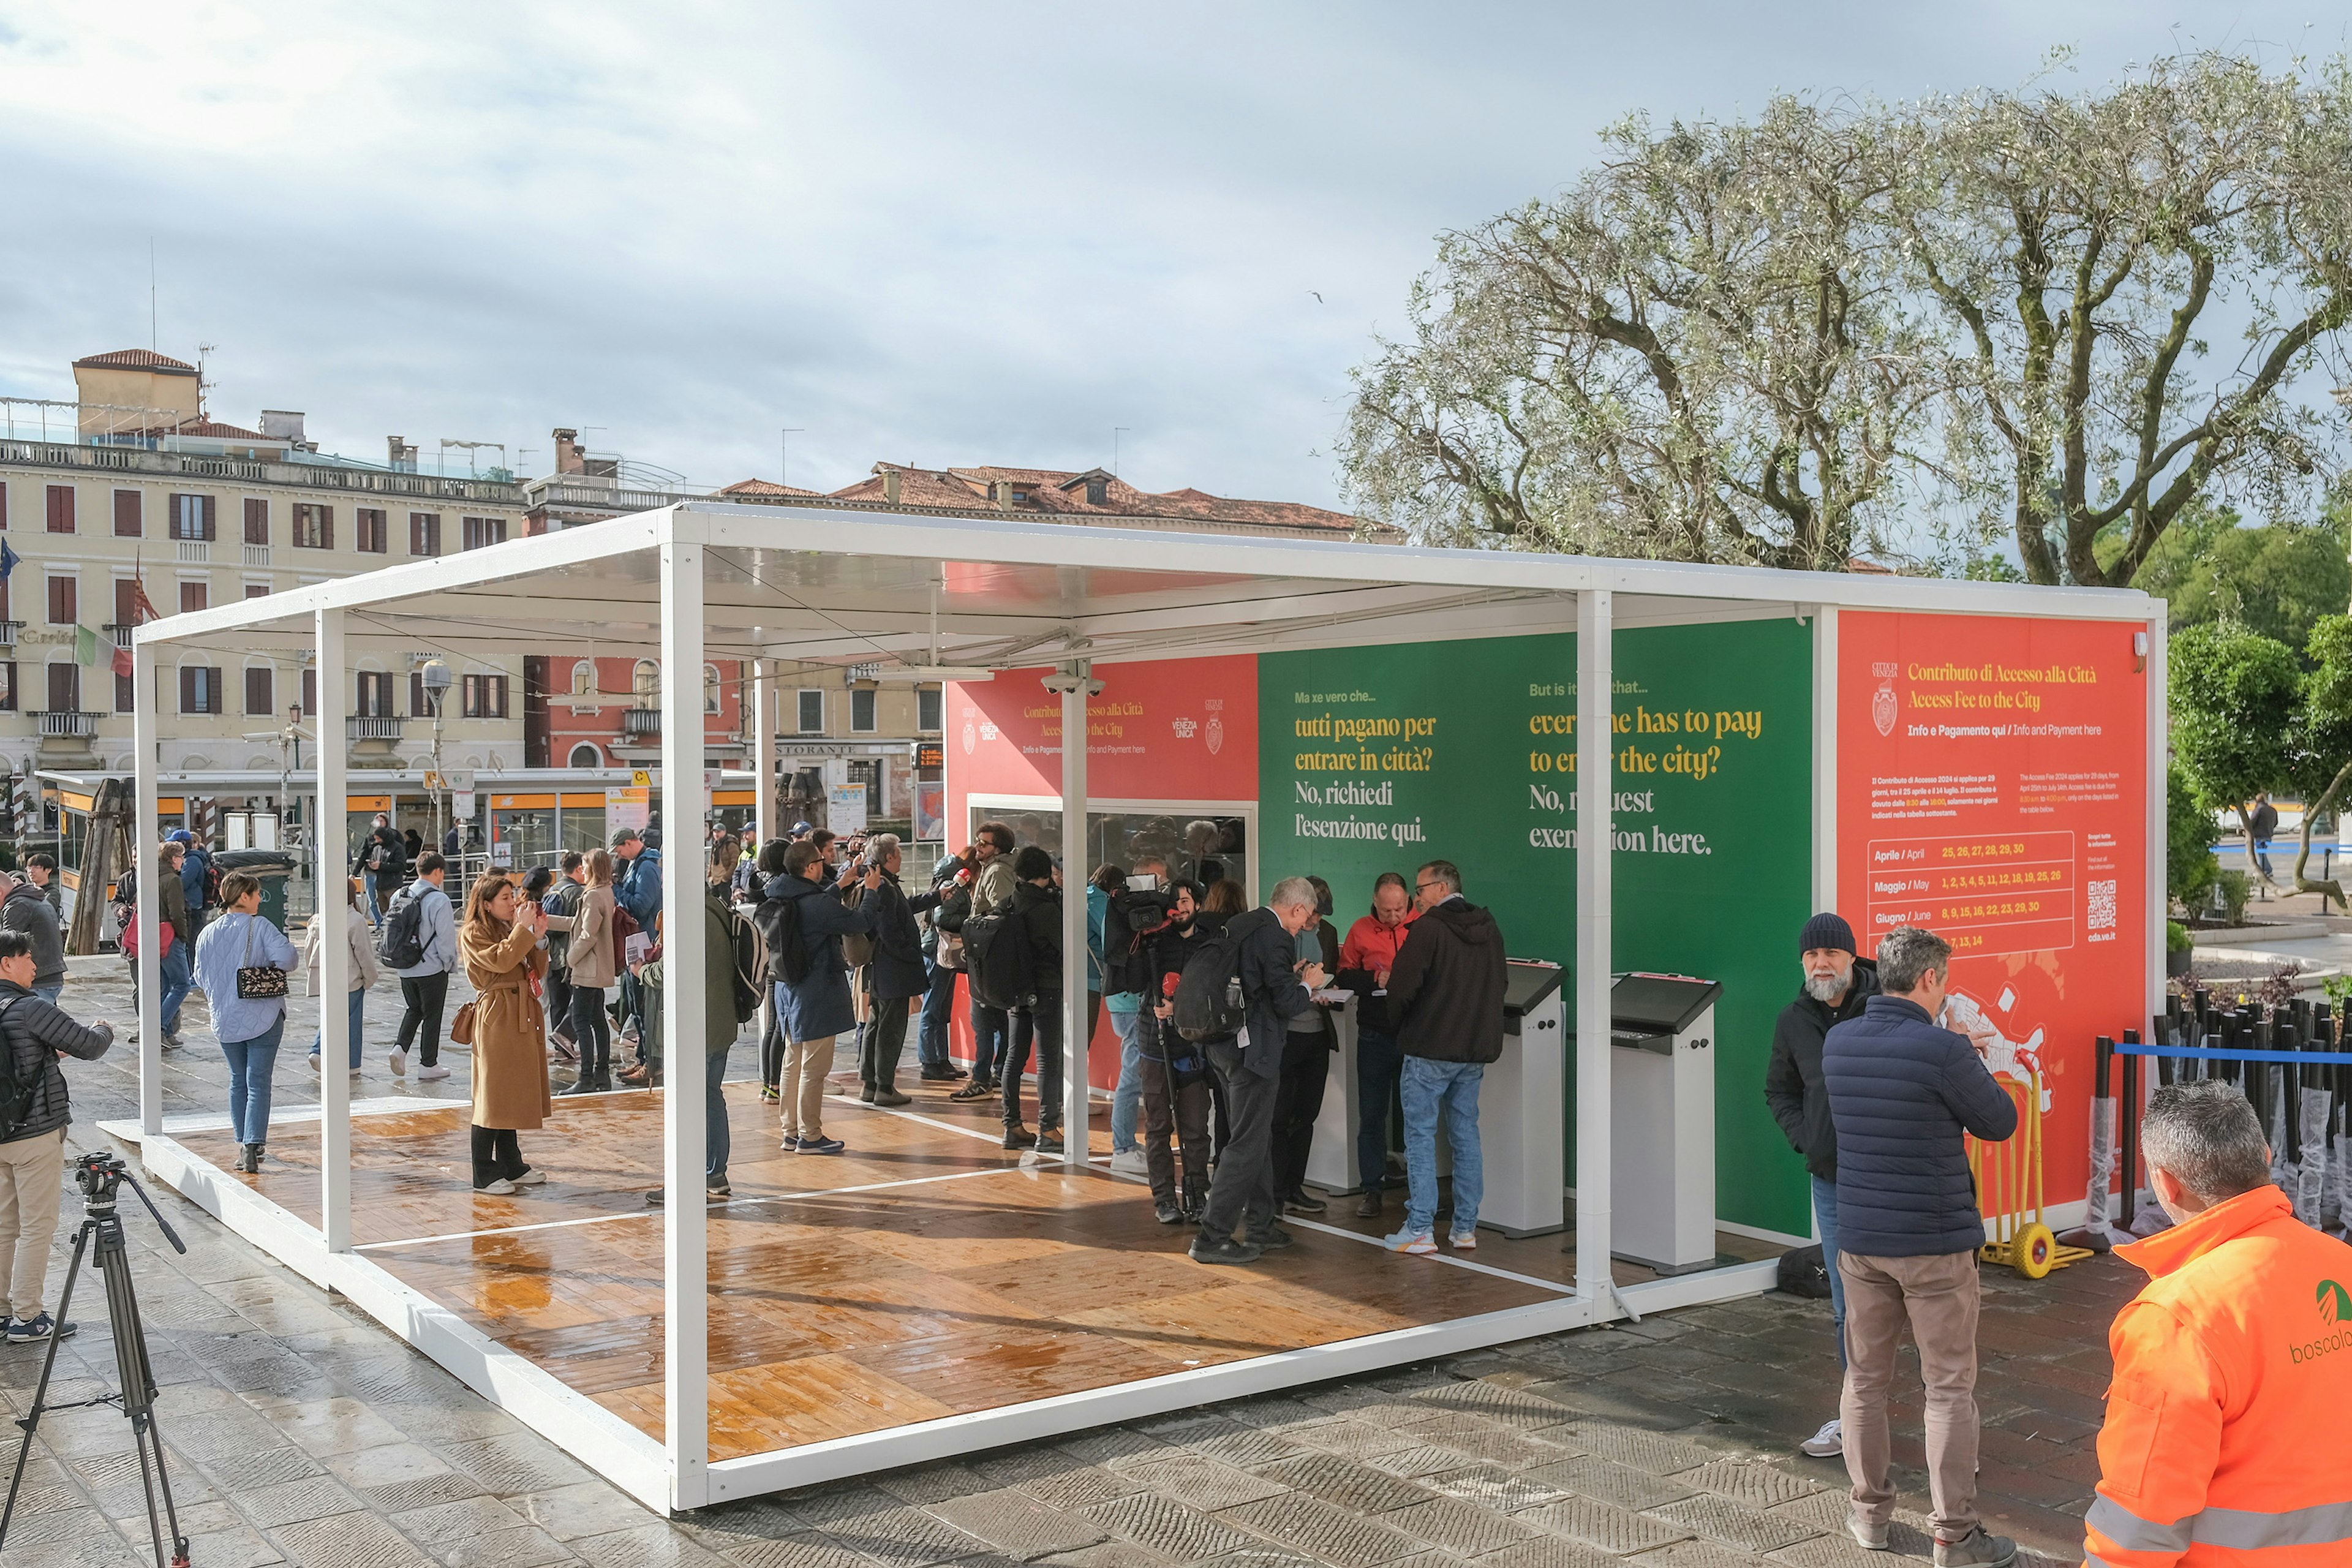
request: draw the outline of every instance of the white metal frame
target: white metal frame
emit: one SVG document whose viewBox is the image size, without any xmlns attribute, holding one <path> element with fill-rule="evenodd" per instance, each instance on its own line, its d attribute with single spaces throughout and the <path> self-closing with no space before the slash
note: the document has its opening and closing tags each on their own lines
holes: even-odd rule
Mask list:
<svg viewBox="0 0 2352 1568">
<path fill-rule="evenodd" d="M 2107 620 L 2147 627 L 2150 637 L 2149 878 L 2161 889 L 2163 604 L 2134 593 L 1220 536 L 698 501 L 172 616 L 135 631 L 136 865 L 155 865 L 159 659 L 179 644 L 315 648 L 322 694 L 341 690 L 347 637 L 403 616 L 403 642 L 512 644 L 518 637 L 640 647 L 660 656 L 666 708 L 699 716 L 706 656 L 751 659 L 756 703 L 766 713 L 777 659 L 862 662 L 880 653 L 1012 668 L 1057 661 L 1080 681 L 1064 700 L 1065 735 L 1085 736 L 1088 664 L 1564 628 L 1571 607 L 1578 637 L 1577 747 L 1582 777 L 1608 777 L 1613 634 L 1618 627 L 1819 612 L 1832 640 L 1837 607 Z M 664 1209 L 667 1439 L 657 1446 L 548 1375 L 509 1355 L 351 1249 L 348 1087 L 340 1070 L 324 1074 L 324 1227 L 315 1230 L 200 1162 L 163 1132 L 155 905 L 140 901 L 141 1132 L 151 1171 L 310 1278 L 341 1292 L 490 1397 L 650 1504 L 675 1509 L 999 1445 L 1599 1321 L 1769 1289 L 1774 1265 L 1753 1264 L 1617 1289 L 1610 1273 L 1608 988 L 1580 984 L 1577 1284 L 1555 1301 L 723 1462 L 709 1462 L 706 1220 L 699 1204 L 674 1200 Z M 665 809 L 677 851 L 665 861 L 665 910 L 699 911 L 705 789 L 700 724 L 664 726 Z M 1609 809 L 1603 789 L 1579 820 L 1577 968 L 1589 976 L 1611 972 Z M 705 1156 L 700 1095 L 666 1096 L 664 1178 L 674 1195 L 698 1192 Z M 1029 573 L 1041 590 L 1020 602 L 941 606 L 930 589 L 941 563 L 965 563 L 982 593 L 989 576 Z M 700 987 L 669 986 L 663 993 L 668 1038 L 691 1042 L 704 1031 Z M 1816 767 L 1833 763 L 1834 661 L 1816 666 Z M 677 917 L 666 929 L 666 953 L 680 973 L 700 973 L 704 922 Z M 1086 746 L 1065 744 L 1061 804 L 1084 838 Z M 808 579 L 814 607 L 761 574 L 839 570 L 842 586 Z M 347 1048 L 343 1009 L 322 1007 L 323 1055 L 335 1065 Z M 341 748 L 320 750 L 317 786 L 329 800 L 342 794 Z M 1085 969 L 1066 966 L 1065 1020 L 1083 1022 Z M 320 834 L 320 885 L 345 874 L 335 836 Z M 327 942 L 321 976 L 331 996 L 344 980 L 343 943 Z M 2150 1005 L 2161 994 L 2160 926 L 2148 932 Z M 760 722 L 756 771 L 771 775 L 773 724 Z M 1072 1073 L 1073 1135 L 1085 1127 L 1085 1074 Z M 1834 803 L 1817 800 L 1814 829 L 1833 845 Z M 899 586 L 919 563 L 927 602 Z M 1815 879 L 1833 875 L 1833 856 L 1820 850 Z M 775 831 L 763 787 L 761 834 Z"/>
</svg>

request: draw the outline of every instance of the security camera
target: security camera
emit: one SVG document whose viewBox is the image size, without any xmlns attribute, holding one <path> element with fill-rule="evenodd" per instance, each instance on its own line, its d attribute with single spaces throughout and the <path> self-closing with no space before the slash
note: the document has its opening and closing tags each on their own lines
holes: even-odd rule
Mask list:
<svg viewBox="0 0 2352 1568">
<path fill-rule="evenodd" d="M 1049 691 L 1064 694 L 1083 689 L 1089 696 L 1101 694 L 1105 688 L 1103 682 L 1085 674 L 1063 671 L 1057 671 L 1042 678 L 1041 684 Z"/>
</svg>

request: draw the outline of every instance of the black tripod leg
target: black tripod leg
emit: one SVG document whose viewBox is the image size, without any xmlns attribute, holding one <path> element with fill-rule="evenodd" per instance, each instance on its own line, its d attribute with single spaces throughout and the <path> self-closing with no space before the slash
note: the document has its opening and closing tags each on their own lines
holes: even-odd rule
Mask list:
<svg viewBox="0 0 2352 1568">
<path fill-rule="evenodd" d="M 122 1406 L 132 1426 L 158 1568 L 186 1563 L 186 1542 L 180 1537 L 160 1434 L 155 1426 L 154 1405 L 157 1391 L 124 1239 L 119 1222 L 108 1221 L 100 1231 L 97 1263 L 103 1278 L 115 1346 Z M 167 1561 L 163 1545 L 167 1534 L 175 1550 Z M 157 1518 L 156 1493 L 161 1489 L 163 1519 Z"/>
<path fill-rule="evenodd" d="M 28 1460 L 30 1446 L 45 1406 L 68 1309 L 86 1253 L 92 1227 L 87 1221 L 78 1231 L 68 1274 L 55 1320 L 58 1330 L 51 1337 L 28 1415 L 18 1422 L 24 1433 L 5 1506 L 0 1508 L 0 1545 L 5 1542 Z"/>
</svg>

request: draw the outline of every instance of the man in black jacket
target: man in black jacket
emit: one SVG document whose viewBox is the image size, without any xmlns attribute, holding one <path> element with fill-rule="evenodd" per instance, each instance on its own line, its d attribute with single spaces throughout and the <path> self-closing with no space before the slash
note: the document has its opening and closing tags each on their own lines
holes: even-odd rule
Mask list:
<svg viewBox="0 0 2352 1568">
<path fill-rule="evenodd" d="M 0 931 L 21 931 L 29 941 L 35 970 L 30 987 L 38 997 L 54 1005 L 59 999 L 67 971 L 60 917 L 43 889 L 28 879 L 13 882 L 0 899 Z"/>
<path fill-rule="evenodd" d="M 1063 1069 L 1062 1000 L 1063 980 L 1062 900 L 1052 856 L 1034 844 L 1022 847 L 1010 862 L 1014 882 L 1010 897 L 1012 919 L 1019 923 L 1030 966 L 1028 995 L 1008 1009 L 1008 1040 L 1002 1058 L 1001 1101 L 1005 1150 L 1034 1149 L 1043 1155 L 1062 1153 Z M 1033 1134 L 1023 1125 L 1021 1108 L 1021 1079 L 1034 1047 L 1040 1131 Z"/>
<path fill-rule="evenodd" d="M 1979 1430 L 1974 1395 L 1979 1300 L 1977 1250 L 1985 1238 L 1964 1136 L 2003 1142 L 2017 1131 L 2018 1107 L 1994 1080 L 1967 1037 L 1939 1026 L 1952 949 L 1932 931 L 1902 926 L 1882 937 L 1876 954 L 1882 994 L 1867 1000 L 1863 1016 L 1834 1026 L 1824 1039 L 1822 1064 L 1836 1134 L 1841 1267 L 1847 1306 L 1847 1362 L 1841 1405 L 1844 1456 L 1853 1485 L 1850 1531 L 1865 1549 L 1886 1550 L 1894 1503 L 1886 1404 L 1900 1334 L 1907 1320 L 1926 1384 L 1924 1422 L 1937 1568 L 1999 1568 L 2015 1559 L 2014 1542 L 1984 1531 L 1975 1506 Z"/>
<path fill-rule="evenodd" d="M 1276 1221 L 1278 1213 L 1272 1161 L 1273 1117 L 1287 1037 L 1286 1019 L 1310 1005 L 1309 992 L 1321 987 L 1328 978 L 1320 964 L 1298 961 L 1296 936 L 1318 920 L 1317 891 L 1305 877 L 1292 877 L 1276 883 L 1267 906 L 1234 918 L 1224 934 L 1239 942 L 1236 974 L 1247 1018 L 1239 1037 L 1204 1041 L 1211 1067 L 1224 1085 L 1231 1137 L 1221 1146 L 1200 1234 L 1189 1252 L 1193 1260 L 1212 1264 L 1246 1264 L 1292 1240 Z"/>
<path fill-rule="evenodd" d="M 1434 1138 L 1441 1119 L 1445 1122 L 1451 1162 L 1453 1208 L 1449 1241 L 1457 1249 L 1475 1248 L 1475 1229 L 1484 1185 L 1476 1104 L 1485 1065 L 1500 1058 L 1507 973 L 1503 940 L 1491 913 L 1463 898 L 1461 872 L 1452 863 L 1436 859 L 1416 872 L 1415 897 L 1421 911 L 1400 950 L 1387 986 L 1403 1061 L 1401 1084 L 1408 1177 L 1406 1216 L 1402 1229 L 1384 1239 L 1390 1249 L 1419 1255 L 1436 1251 L 1433 1232 L 1438 1203 Z"/>
<path fill-rule="evenodd" d="M 73 1332 L 73 1324 L 58 1327 L 41 1305 L 62 1188 L 64 1140 L 71 1117 L 67 1084 L 58 1063 L 61 1053 L 89 1060 L 101 1057 L 112 1044 L 112 1026 L 104 1020 L 86 1028 L 31 991 L 35 969 L 30 942 L 20 931 L 0 931 L 0 1045 L 9 1070 L 0 1091 L 0 1310 L 9 1342 L 26 1342 Z"/>
<path fill-rule="evenodd" d="M 1830 1027 L 1862 1015 L 1866 999 L 1878 992 L 1875 963 L 1856 958 L 1851 925 L 1834 913 L 1823 912 L 1806 921 L 1800 941 L 1803 982 L 1799 994 L 1777 1018 L 1763 1096 L 1793 1150 L 1805 1158 L 1831 1295 L 1833 1328 L 1843 1366 L 1844 1300 L 1837 1262 L 1839 1231 L 1836 1195 L 1836 1140 L 1822 1065 L 1822 1042 Z M 1800 1447 L 1812 1457 L 1834 1457 L 1841 1453 L 1841 1423 L 1833 1417 Z"/>
<path fill-rule="evenodd" d="M 906 1106 L 912 1098 L 895 1088 L 895 1076 L 903 1052 L 912 1004 L 929 989 L 923 940 L 916 917 L 941 901 L 938 888 L 909 897 L 898 882 L 904 854 L 898 836 L 884 834 L 869 841 L 865 859 L 882 873 L 880 884 L 871 897 L 877 913 L 873 957 L 861 972 L 872 1000 L 872 1022 L 865 1036 L 861 1056 L 862 1101 L 887 1107 Z"/>
</svg>

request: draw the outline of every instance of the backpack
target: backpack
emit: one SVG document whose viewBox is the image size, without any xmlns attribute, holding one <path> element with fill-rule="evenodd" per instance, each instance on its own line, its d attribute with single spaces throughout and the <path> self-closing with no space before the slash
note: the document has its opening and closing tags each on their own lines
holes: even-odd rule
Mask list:
<svg viewBox="0 0 2352 1568">
<path fill-rule="evenodd" d="M 849 931 L 843 934 L 841 940 L 845 961 L 851 969 L 863 968 L 871 963 L 875 954 L 877 939 L 874 933 L 863 931 Z M 845 908 L 854 911 L 861 908 L 866 891 L 862 881 L 851 885 L 842 900 Z"/>
<path fill-rule="evenodd" d="M 769 976 L 793 986 L 804 982 L 813 967 L 803 934 L 797 900 L 779 898 L 763 899 L 755 908 L 752 920 L 764 946 Z"/>
<path fill-rule="evenodd" d="M 617 897 L 611 922 L 612 935 L 612 962 L 614 973 L 621 975 L 627 974 L 626 955 L 626 938 L 641 932 L 644 929 L 631 912 L 618 902 Z"/>
<path fill-rule="evenodd" d="M 755 924 L 730 907 L 722 907 L 731 953 L 730 974 L 734 1016 L 739 1026 L 752 1021 L 769 990 L 767 955 L 762 938 Z"/>
<path fill-rule="evenodd" d="M 216 863 L 211 856 L 206 856 L 202 882 L 201 905 L 205 908 L 216 908 L 221 906 L 220 891 L 221 875 Z"/>
<path fill-rule="evenodd" d="M 542 910 L 548 914 L 566 918 L 576 918 L 578 911 L 579 896 L 583 890 L 582 884 L 566 880 L 562 882 L 540 901 Z M 570 931 L 550 929 L 547 932 L 549 964 L 551 971 L 569 970 Z"/>
<path fill-rule="evenodd" d="M 1208 941 L 1185 963 L 1174 996 L 1172 1023 L 1182 1038 L 1194 1042 L 1232 1037 L 1246 1022 L 1247 1011 L 1237 973 L 1243 939 L 1256 928 L 1236 920 Z"/>
<path fill-rule="evenodd" d="M 386 922 L 377 948 L 377 956 L 387 967 L 396 970 L 415 968 L 425 961 L 422 905 L 431 889 L 429 883 L 411 885 L 418 889 L 398 902 Z"/>
<path fill-rule="evenodd" d="M 1777 1265 L 1777 1288 L 1783 1292 L 1811 1300 L 1829 1300 L 1832 1293 L 1822 1245 L 1815 1244 L 1794 1249 L 1782 1255 Z"/>
<path fill-rule="evenodd" d="M 0 1141 L 13 1140 L 30 1113 L 31 1104 L 41 1085 L 45 1073 L 37 1070 L 30 1082 L 19 1082 L 16 1077 L 16 1051 L 6 1039 L 5 1033 L 0 1033 Z M 12 997 L 0 1005 L 0 1024 L 5 1024 L 5 1016 L 22 997 Z"/>
<path fill-rule="evenodd" d="M 989 912 L 968 917 L 962 929 L 971 994 L 983 1006 L 1004 1008 L 1025 1005 L 1034 994 L 1034 973 L 1025 924 L 1013 911 L 1013 900 L 1008 898 Z"/>
</svg>

